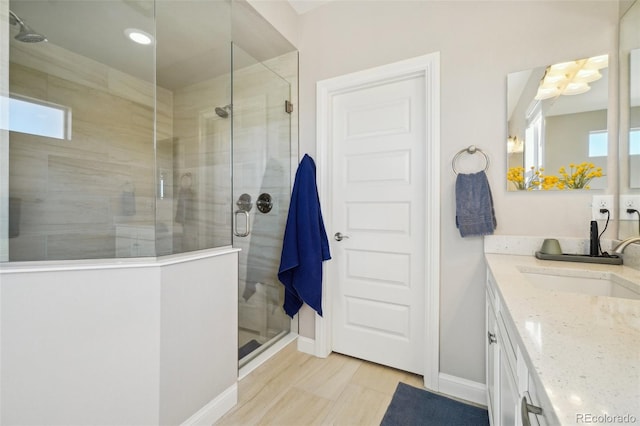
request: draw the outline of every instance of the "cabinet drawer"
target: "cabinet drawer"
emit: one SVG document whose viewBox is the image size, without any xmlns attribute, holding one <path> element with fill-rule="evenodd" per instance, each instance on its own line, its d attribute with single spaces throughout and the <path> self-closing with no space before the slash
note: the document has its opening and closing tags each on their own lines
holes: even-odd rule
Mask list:
<svg viewBox="0 0 640 426">
<path fill-rule="evenodd" d="M 510 370 L 508 362 L 504 362 L 501 358 L 500 364 L 499 381 L 499 414 L 496 416 L 499 420 L 498 424 L 501 426 L 511 426 L 517 424 L 518 409 L 519 407 L 518 402 L 519 396 L 517 384 L 515 378 Z M 497 343 L 501 344 L 504 342 L 499 338 Z"/>
</svg>

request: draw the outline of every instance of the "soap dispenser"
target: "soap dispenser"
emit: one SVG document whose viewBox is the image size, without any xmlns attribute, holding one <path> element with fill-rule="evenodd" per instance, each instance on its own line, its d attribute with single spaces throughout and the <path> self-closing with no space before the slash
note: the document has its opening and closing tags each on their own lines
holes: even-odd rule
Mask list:
<svg viewBox="0 0 640 426">
<path fill-rule="evenodd" d="M 595 257 L 599 256 L 599 243 L 598 226 L 597 221 L 593 220 L 590 223 L 590 256 Z"/>
</svg>

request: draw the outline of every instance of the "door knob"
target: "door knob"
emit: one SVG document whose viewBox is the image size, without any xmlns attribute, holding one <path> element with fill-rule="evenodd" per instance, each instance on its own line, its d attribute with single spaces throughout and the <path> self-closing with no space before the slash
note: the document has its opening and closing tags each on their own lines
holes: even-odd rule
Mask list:
<svg viewBox="0 0 640 426">
<path fill-rule="evenodd" d="M 343 241 L 341 240 L 346 239 L 350 237 L 347 235 L 343 235 L 342 233 L 338 232 L 334 234 L 334 239 L 337 241 Z"/>
</svg>

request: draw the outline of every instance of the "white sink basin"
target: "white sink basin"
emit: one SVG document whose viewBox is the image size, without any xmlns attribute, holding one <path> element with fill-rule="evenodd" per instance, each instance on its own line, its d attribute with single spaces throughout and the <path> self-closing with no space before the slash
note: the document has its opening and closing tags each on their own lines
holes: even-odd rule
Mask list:
<svg viewBox="0 0 640 426">
<path fill-rule="evenodd" d="M 580 271 L 580 276 L 570 275 L 564 275 L 558 272 L 536 271 L 521 271 L 523 275 L 534 287 L 542 289 L 598 296 L 605 296 L 640 300 L 640 285 L 624 279 L 612 273 L 598 273 L 591 275 L 586 271 Z"/>
</svg>

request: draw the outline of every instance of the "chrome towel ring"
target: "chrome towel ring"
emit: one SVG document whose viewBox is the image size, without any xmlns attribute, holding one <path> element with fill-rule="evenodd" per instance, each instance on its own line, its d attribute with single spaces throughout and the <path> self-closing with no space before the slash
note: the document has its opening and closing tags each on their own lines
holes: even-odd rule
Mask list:
<svg viewBox="0 0 640 426">
<path fill-rule="evenodd" d="M 458 171 L 456 168 L 456 163 L 460 156 L 465 153 L 472 155 L 478 153 L 483 154 L 486 164 L 483 170 L 485 172 L 489 169 L 490 160 L 488 156 L 485 152 L 478 148 L 474 145 L 470 145 L 469 147 L 461 150 L 455 155 L 452 161 L 452 168 L 455 174 L 458 175 Z"/>
</svg>

